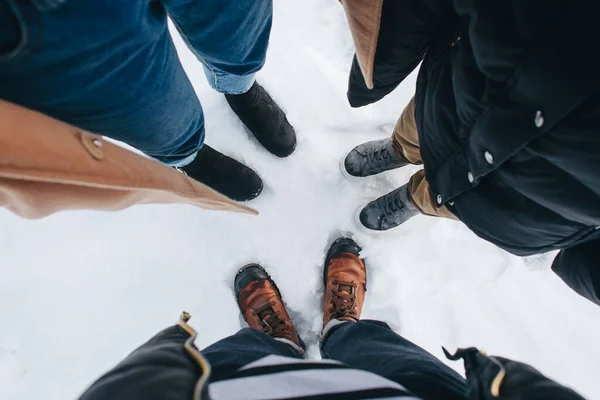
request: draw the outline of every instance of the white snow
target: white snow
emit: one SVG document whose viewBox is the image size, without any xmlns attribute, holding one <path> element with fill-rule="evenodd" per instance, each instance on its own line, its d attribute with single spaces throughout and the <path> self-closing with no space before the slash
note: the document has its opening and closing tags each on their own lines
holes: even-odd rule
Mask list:
<svg viewBox="0 0 600 400">
<path fill-rule="evenodd" d="M 186 206 L 140 206 L 119 213 L 68 212 L 37 221 L 24 220 L 0 210 L 0 399 L 74 399 L 88 384 L 161 329 L 175 322 L 183 309 L 192 313 L 191 323 L 200 332 L 199 345 L 204 347 L 242 328 L 231 286 L 237 269 L 249 262 L 260 262 L 278 283 L 302 337 L 311 345 L 311 355 L 317 356 L 315 345 L 321 317 L 321 271 L 325 248 L 340 234 L 349 234 L 363 246 L 369 269 L 369 285 L 363 317 L 383 319 L 403 335 L 443 359 L 441 347 L 477 346 L 492 353 L 526 362 L 591 399 L 599 399 L 600 347 L 600 309 L 569 290 L 549 269 L 553 254 L 527 259 L 517 258 L 478 238 L 460 223 L 420 216 L 388 234 L 372 238 L 357 231 L 352 217 L 359 206 L 405 183 L 415 168 L 409 167 L 353 183 L 341 177 L 337 161 L 348 150 L 361 142 L 388 137 L 400 112 L 414 92 L 414 74 L 384 101 L 363 109 L 351 109 L 344 98 L 353 49 L 343 13 L 335 0 L 276 1 L 273 33 L 267 65 L 258 78 L 286 111 L 299 136 L 298 148 L 294 155 L 282 160 L 268 154 L 246 132 L 223 98 L 207 86 L 200 65 L 178 39 L 182 60 L 202 102 L 206 115 L 209 144 L 243 161 L 259 171 L 268 186 L 260 198 L 250 204 L 262 212 L 258 217 L 205 211 Z M 447 363 L 462 372 L 460 363 Z"/>
</svg>

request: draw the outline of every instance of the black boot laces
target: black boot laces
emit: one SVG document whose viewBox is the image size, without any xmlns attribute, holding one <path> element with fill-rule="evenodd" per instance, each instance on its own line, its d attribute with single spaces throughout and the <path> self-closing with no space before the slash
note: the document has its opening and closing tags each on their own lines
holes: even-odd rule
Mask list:
<svg viewBox="0 0 600 400">
<path fill-rule="evenodd" d="M 333 319 L 344 316 L 351 316 L 356 318 L 357 314 L 356 305 L 356 291 L 357 285 L 353 282 L 347 282 L 336 280 L 331 283 L 337 286 L 337 290 L 332 290 L 332 295 L 329 312 L 331 313 Z"/>
<path fill-rule="evenodd" d="M 291 336 L 290 325 L 280 318 L 280 312 L 276 312 L 273 308 L 277 303 L 271 300 L 270 302 L 259 308 L 253 311 L 252 316 L 258 316 L 261 321 L 262 329 L 263 332 L 273 337 L 278 337 L 282 336 L 289 337 Z"/>
</svg>

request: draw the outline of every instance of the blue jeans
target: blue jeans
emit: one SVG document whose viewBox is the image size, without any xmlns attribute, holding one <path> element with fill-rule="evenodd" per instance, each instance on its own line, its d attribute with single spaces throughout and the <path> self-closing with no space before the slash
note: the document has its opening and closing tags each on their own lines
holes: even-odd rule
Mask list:
<svg viewBox="0 0 600 400">
<path fill-rule="evenodd" d="M 61 120 L 124 142 L 169 165 L 183 166 L 192 161 L 204 142 L 204 117 L 199 101 L 181 65 L 167 27 L 167 15 L 171 18 L 186 42 L 203 66 L 210 85 L 220 93 L 235 94 L 245 93 L 254 83 L 254 74 L 263 67 L 270 33 L 272 17 L 272 0 L 38 0 L 26 1 L 8 0 L 0 3 L 0 98 L 34 109 Z"/>
<path fill-rule="evenodd" d="M 362 320 L 356 323 L 344 323 L 335 328 L 326 339 L 322 349 L 323 358 L 337 360 L 355 368 L 370 371 L 400 384 L 424 400 L 467 400 L 467 389 L 465 379 L 428 352 L 393 332 L 386 323 L 369 320 Z M 211 364 L 213 371 L 212 380 L 220 380 L 247 364 L 269 355 L 278 355 L 290 357 L 299 357 L 291 347 L 274 339 L 259 331 L 246 328 L 234 335 L 224 339 L 201 351 L 204 356 Z"/>
</svg>

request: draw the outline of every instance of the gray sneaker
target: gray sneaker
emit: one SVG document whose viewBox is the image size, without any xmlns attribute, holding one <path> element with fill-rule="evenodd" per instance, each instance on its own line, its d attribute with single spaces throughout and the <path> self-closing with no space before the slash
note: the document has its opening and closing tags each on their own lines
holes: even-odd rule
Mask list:
<svg viewBox="0 0 600 400">
<path fill-rule="evenodd" d="M 408 190 L 408 183 L 401 187 L 369 203 L 358 212 L 356 217 L 358 226 L 364 228 L 370 231 L 385 231 L 391 229 L 400 225 L 419 213 L 418 209 L 412 204 Z"/>
<path fill-rule="evenodd" d="M 382 139 L 384 140 L 373 141 L 361 144 L 350 151 L 340 162 L 340 168 L 344 176 L 350 179 L 355 179 L 374 175 L 389 170 L 401 167 L 409 163 L 404 157 L 398 155 L 393 146 L 392 139 Z"/>
</svg>

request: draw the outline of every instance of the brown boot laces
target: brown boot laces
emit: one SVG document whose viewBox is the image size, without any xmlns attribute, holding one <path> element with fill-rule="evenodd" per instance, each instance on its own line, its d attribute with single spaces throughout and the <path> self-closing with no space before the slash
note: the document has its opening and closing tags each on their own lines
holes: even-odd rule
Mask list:
<svg viewBox="0 0 600 400">
<path fill-rule="evenodd" d="M 272 300 L 270 302 L 252 312 L 252 316 L 257 316 L 261 319 L 262 325 L 262 331 L 272 337 L 291 337 L 290 326 L 289 324 L 279 318 L 280 313 L 274 311 L 273 307 L 277 304 Z"/>
<path fill-rule="evenodd" d="M 356 291 L 357 285 L 353 282 L 347 282 L 335 280 L 332 283 L 337 286 L 337 290 L 332 290 L 332 296 L 331 307 L 329 311 L 331 314 L 333 319 L 340 317 L 346 317 L 350 316 L 356 318 L 357 314 L 356 305 Z"/>
</svg>

